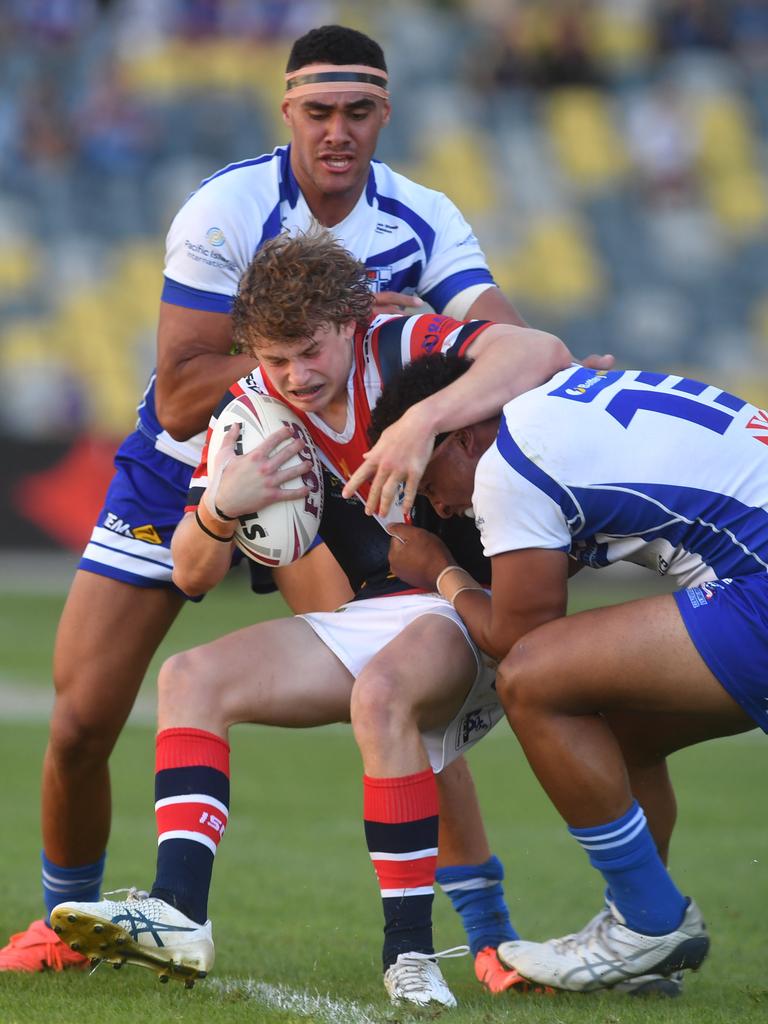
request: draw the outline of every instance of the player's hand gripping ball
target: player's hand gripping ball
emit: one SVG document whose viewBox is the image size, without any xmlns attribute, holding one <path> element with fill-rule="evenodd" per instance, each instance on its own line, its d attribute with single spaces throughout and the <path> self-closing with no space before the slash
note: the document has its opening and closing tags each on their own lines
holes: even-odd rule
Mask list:
<svg viewBox="0 0 768 1024">
<path fill-rule="evenodd" d="M 307 551 L 316 537 L 323 509 L 323 480 L 321 466 L 307 428 L 295 412 L 283 403 L 267 395 L 250 393 L 241 396 L 229 403 L 219 416 L 210 436 L 207 456 L 208 466 L 212 465 L 228 431 L 237 424 L 240 430 L 235 446 L 235 455 L 248 454 L 274 432 L 284 427 L 290 429 L 292 436 L 277 446 L 275 453 L 298 438 L 305 443 L 300 451 L 285 463 L 285 468 L 297 466 L 303 461 L 312 465 L 302 476 L 281 484 L 283 489 L 307 489 L 309 493 L 294 500 L 278 501 L 256 512 L 239 516 L 234 535 L 235 545 L 255 562 L 272 567 L 287 565 L 295 561 Z"/>
</svg>

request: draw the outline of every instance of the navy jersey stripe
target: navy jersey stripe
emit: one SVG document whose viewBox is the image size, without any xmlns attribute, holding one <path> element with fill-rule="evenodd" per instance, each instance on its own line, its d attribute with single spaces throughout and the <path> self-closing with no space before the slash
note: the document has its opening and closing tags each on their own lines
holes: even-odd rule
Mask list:
<svg viewBox="0 0 768 1024">
<path fill-rule="evenodd" d="M 476 333 L 482 325 L 486 325 L 492 323 L 489 321 L 474 320 L 467 323 L 460 328 L 456 334 L 456 337 L 449 349 L 445 350 L 447 355 L 454 355 L 458 356 L 463 354 L 462 348 L 466 343 L 467 339 Z"/>
<path fill-rule="evenodd" d="M 404 317 L 397 317 L 387 321 L 380 327 L 376 329 L 377 348 L 377 359 L 383 387 L 393 379 L 403 368 L 402 351 L 402 340 L 403 328 L 408 319 Z"/>
</svg>

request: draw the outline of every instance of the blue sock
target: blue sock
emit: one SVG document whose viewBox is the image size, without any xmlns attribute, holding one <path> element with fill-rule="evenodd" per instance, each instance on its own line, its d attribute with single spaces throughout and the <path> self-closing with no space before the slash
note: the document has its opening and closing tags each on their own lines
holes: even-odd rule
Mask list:
<svg viewBox="0 0 768 1024">
<path fill-rule="evenodd" d="M 106 852 L 94 863 L 72 868 L 61 867 L 50 861 L 42 850 L 41 854 L 43 895 L 46 908 L 46 922 L 48 923 L 51 911 L 57 905 L 65 901 L 90 902 L 98 901 L 103 880 Z"/>
<path fill-rule="evenodd" d="M 482 864 L 455 866 L 437 869 L 436 880 L 450 899 L 454 908 L 461 916 L 473 957 L 482 949 L 489 946 L 496 948 L 500 943 L 520 938 L 511 923 L 502 885 L 504 874 L 503 865 L 497 857 L 493 856 Z"/>
<path fill-rule="evenodd" d="M 667 934 L 678 927 L 685 913 L 687 902 L 675 885 L 660 858 L 642 810 L 635 800 L 628 812 L 616 821 L 589 828 L 568 828 L 587 853 L 592 866 L 601 872 L 609 888 L 612 900 L 631 930 L 650 935 Z"/>
</svg>

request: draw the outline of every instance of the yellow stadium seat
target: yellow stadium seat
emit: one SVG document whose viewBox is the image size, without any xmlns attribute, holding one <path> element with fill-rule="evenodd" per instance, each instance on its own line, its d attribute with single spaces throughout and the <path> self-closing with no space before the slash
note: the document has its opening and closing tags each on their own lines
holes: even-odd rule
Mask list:
<svg viewBox="0 0 768 1024">
<path fill-rule="evenodd" d="M 705 182 L 705 193 L 714 214 L 726 230 L 735 237 L 742 238 L 763 234 L 768 226 L 768 184 L 756 169 L 737 169 L 711 176 Z"/>
<path fill-rule="evenodd" d="M 428 187 L 444 192 L 455 202 L 469 221 L 493 213 L 499 205 L 497 184 L 492 171 L 493 162 L 487 138 L 468 129 L 460 128 L 429 139 L 424 154 L 415 164 L 407 168 L 398 163 L 397 169 Z"/>
<path fill-rule="evenodd" d="M 592 191 L 611 185 L 626 173 L 628 163 L 625 147 L 613 120 L 609 104 L 599 90 L 590 88 L 564 88 L 553 91 L 546 105 L 546 122 L 553 149 L 564 172 L 583 190 Z"/>
<path fill-rule="evenodd" d="M 523 304 L 527 301 L 557 312 L 578 312 L 593 305 L 601 296 L 604 287 L 601 269 L 584 227 L 576 218 L 564 215 L 543 217 L 532 224 L 520 249 L 511 257 L 495 252 L 490 258 L 498 284 Z"/>
<path fill-rule="evenodd" d="M 36 245 L 30 239 L 20 238 L 14 240 L 12 244 L 0 245 L 0 302 L 8 299 L 12 300 L 15 293 L 19 293 L 32 286 L 41 273 L 39 252 Z"/>
</svg>

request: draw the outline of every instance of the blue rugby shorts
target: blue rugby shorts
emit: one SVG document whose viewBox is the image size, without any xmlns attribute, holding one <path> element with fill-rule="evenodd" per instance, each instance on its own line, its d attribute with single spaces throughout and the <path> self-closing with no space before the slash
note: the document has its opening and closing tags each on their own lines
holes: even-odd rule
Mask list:
<svg viewBox="0 0 768 1024">
<path fill-rule="evenodd" d="M 82 555 L 78 568 L 140 587 L 171 587 L 172 559 L 170 549 L 170 541 L 175 528 L 182 516 L 193 468 L 156 450 L 152 441 L 136 430 L 125 439 L 115 456 L 115 472 L 89 541 Z"/>
<path fill-rule="evenodd" d="M 713 581 L 677 592 L 674 596 L 690 637 L 710 670 L 730 695 L 764 731 L 768 733 L 768 573 L 757 573 L 748 576 Z"/>
</svg>

